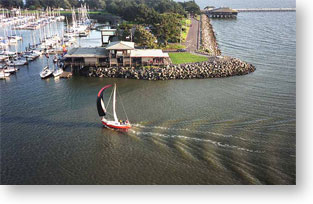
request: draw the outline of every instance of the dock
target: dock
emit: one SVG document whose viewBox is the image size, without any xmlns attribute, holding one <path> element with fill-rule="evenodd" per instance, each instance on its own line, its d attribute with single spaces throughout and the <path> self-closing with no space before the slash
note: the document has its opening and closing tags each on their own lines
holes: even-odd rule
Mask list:
<svg viewBox="0 0 313 204">
<path fill-rule="evenodd" d="M 238 13 L 238 11 L 234 9 L 232 9 L 228 7 L 223 7 L 219 8 L 212 8 L 203 10 L 202 13 L 206 14 L 209 18 L 236 18 Z"/>
<path fill-rule="evenodd" d="M 296 8 L 250 8 L 234 9 L 227 7 L 213 8 L 215 7 L 209 7 L 201 11 L 205 14 L 210 18 L 236 18 L 238 13 L 249 12 L 295 12 L 296 10 Z"/>
<path fill-rule="evenodd" d="M 296 10 L 296 8 L 245 8 L 241 9 L 235 9 L 239 12 L 295 12 Z"/>
<path fill-rule="evenodd" d="M 64 71 L 60 76 L 60 78 L 71 78 L 72 77 L 72 73 L 70 72 L 66 72 Z"/>
</svg>

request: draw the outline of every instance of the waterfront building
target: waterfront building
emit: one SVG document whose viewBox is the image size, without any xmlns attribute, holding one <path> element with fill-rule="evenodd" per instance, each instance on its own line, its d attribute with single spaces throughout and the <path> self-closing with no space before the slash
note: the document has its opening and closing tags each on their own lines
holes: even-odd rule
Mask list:
<svg viewBox="0 0 313 204">
<path fill-rule="evenodd" d="M 168 53 L 164 53 L 161 49 L 136 49 L 134 46 L 134 42 L 122 41 L 116 41 L 108 44 L 107 47 L 80 48 L 73 48 L 64 56 L 65 60 L 65 65 L 76 66 L 82 67 L 83 66 L 102 66 L 106 67 L 117 66 L 150 66 L 148 65 L 160 66 L 167 65 L 171 63 Z"/>
<path fill-rule="evenodd" d="M 112 40 L 115 35 L 116 37 L 116 29 L 104 28 L 106 29 L 102 29 L 100 30 L 101 32 L 101 38 L 102 46 L 104 47 L 108 45 Z"/>
<path fill-rule="evenodd" d="M 208 17 L 213 18 L 235 18 L 237 16 L 238 12 L 237 10 L 226 7 L 222 7 L 220 8 L 213 8 L 205 10 L 205 14 L 209 15 L 208 16 Z"/>
</svg>

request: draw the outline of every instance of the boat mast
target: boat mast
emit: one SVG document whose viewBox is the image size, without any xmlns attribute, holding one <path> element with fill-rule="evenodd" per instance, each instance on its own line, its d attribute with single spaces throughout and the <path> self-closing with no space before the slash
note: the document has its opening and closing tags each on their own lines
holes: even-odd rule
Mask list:
<svg viewBox="0 0 313 204">
<path fill-rule="evenodd" d="M 114 84 L 113 100 L 113 111 L 114 121 L 117 122 L 118 122 L 118 118 L 117 117 L 115 107 L 116 109 L 116 84 Z"/>
</svg>

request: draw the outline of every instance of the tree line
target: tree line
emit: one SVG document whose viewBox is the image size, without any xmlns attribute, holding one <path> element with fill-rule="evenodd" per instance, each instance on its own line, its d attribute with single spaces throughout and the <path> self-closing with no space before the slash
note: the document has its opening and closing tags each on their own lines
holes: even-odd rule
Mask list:
<svg viewBox="0 0 313 204">
<path fill-rule="evenodd" d="M 65 8 L 80 7 L 81 4 L 86 3 L 90 9 L 103 10 L 110 12 L 124 15 L 128 17 L 125 13 L 126 10 L 130 12 L 130 16 L 135 14 L 133 9 L 137 10 L 142 11 L 142 9 L 147 9 L 146 11 L 152 13 L 151 9 L 157 12 L 162 13 L 171 12 L 175 13 L 184 14 L 187 12 L 196 14 L 200 12 L 199 6 L 193 1 L 183 2 L 176 2 L 172 0 L 26 0 L 26 4 L 23 3 L 23 0 L 0 0 L 0 7 L 5 8 L 18 8 L 18 7 L 30 9 L 40 9 L 48 7 L 55 8 Z"/>
<path fill-rule="evenodd" d="M 166 45 L 170 42 L 176 43 L 180 41 L 180 35 L 182 27 L 182 19 L 187 16 L 188 13 L 192 15 L 196 14 L 200 14 L 200 8 L 194 1 L 178 2 L 171 0 L 26 0 L 26 4 L 23 6 L 23 0 L 0 0 L 1 6 L 7 8 L 20 6 L 22 8 L 35 9 L 51 7 L 52 8 L 65 8 L 80 7 L 81 3 L 86 3 L 90 10 L 102 10 L 113 14 L 119 16 L 128 22 L 142 26 L 137 26 L 137 30 L 135 40 L 136 41 L 143 46 L 151 47 L 155 47 L 155 40 L 156 38 L 159 45 Z M 128 27 L 124 25 L 119 28 L 124 31 L 124 37 L 129 35 L 129 25 Z M 150 32 L 146 32 L 145 27 L 149 27 Z"/>
</svg>

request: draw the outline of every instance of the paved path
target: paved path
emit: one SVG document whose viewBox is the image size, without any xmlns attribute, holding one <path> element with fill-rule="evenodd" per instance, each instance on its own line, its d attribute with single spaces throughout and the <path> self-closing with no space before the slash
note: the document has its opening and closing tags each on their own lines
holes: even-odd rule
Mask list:
<svg viewBox="0 0 313 204">
<path fill-rule="evenodd" d="M 191 26 L 188 33 L 185 44 L 186 44 L 186 50 L 189 52 L 193 52 L 197 50 L 197 46 L 198 36 L 199 23 L 196 19 L 192 18 L 191 19 Z"/>
</svg>

